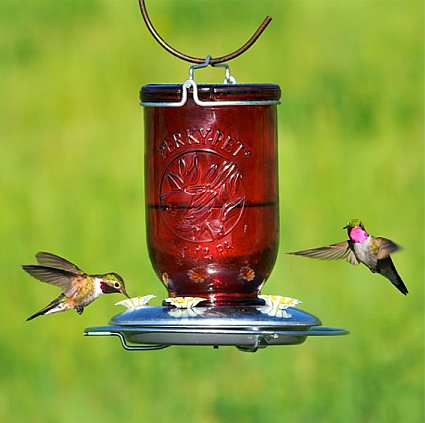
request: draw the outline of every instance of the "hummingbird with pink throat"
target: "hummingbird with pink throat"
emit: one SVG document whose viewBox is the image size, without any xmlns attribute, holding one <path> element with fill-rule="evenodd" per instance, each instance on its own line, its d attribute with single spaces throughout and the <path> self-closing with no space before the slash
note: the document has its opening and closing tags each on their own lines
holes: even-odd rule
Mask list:
<svg viewBox="0 0 425 423">
<path fill-rule="evenodd" d="M 408 290 L 398 273 L 393 263 L 390 255 L 395 252 L 400 250 L 400 247 L 392 241 L 386 238 L 369 235 L 361 221 L 357 219 L 354 219 L 342 229 L 346 229 L 349 239 L 345 241 L 327 246 L 288 253 L 291 254 L 324 260 L 343 259 L 354 265 L 361 263 L 365 265 L 374 273 L 379 273 L 389 280 L 400 292 L 406 295 Z"/>
<path fill-rule="evenodd" d="M 38 265 L 22 265 L 23 269 L 32 276 L 41 281 L 55 286 L 62 289 L 62 293 L 44 308 L 27 318 L 27 322 L 39 316 L 70 310 L 75 310 L 78 314 L 82 314 L 85 307 L 91 303 L 100 296 L 104 294 L 115 293 L 121 293 L 128 297 L 123 278 L 114 272 L 99 274 L 89 274 L 80 269 L 78 266 L 63 258 L 54 254 L 46 252 L 40 252 L 36 254 Z"/>
</svg>

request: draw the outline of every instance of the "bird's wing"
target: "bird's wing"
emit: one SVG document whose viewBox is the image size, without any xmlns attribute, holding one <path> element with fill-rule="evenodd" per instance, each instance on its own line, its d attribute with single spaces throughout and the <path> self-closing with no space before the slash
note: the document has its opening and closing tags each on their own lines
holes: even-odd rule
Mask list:
<svg viewBox="0 0 425 423">
<path fill-rule="evenodd" d="M 391 254 L 400 250 L 402 248 L 396 244 L 392 241 L 388 239 L 381 237 L 377 237 L 373 240 L 375 241 L 374 243 L 378 248 L 377 252 L 377 256 L 378 260 L 383 259 L 387 257 Z"/>
<path fill-rule="evenodd" d="M 347 253 L 346 258 L 345 256 L 347 262 L 353 265 L 358 265 L 360 262 L 357 258 L 354 252 L 350 248 L 348 253 L 347 251 Z"/>
<path fill-rule="evenodd" d="M 298 251 L 294 252 L 290 252 L 289 254 L 304 256 L 323 260 L 327 260 L 346 259 L 350 263 L 354 265 L 359 264 L 359 262 L 350 247 L 349 241 L 344 241 L 342 242 L 323 247 L 316 248 Z"/>
<path fill-rule="evenodd" d="M 80 274 L 84 273 L 79 267 L 67 260 L 57 255 L 51 253 L 45 252 L 38 252 L 36 255 L 36 259 L 40 265 L 57 269 L 61 269 L 74 274 Z"/>
<path fill-rule="evenodd" d="M 58 269 L 45 266 L 33 265 L 22 265 L 23 269 L 32 276 L 37 279 L 43 282 L 62 288 L 64 292 L 70 292 L 73 288 L 72 283 L 75 276 L 73 273 L 67 271 L 62 269 Z"/>
</svg>

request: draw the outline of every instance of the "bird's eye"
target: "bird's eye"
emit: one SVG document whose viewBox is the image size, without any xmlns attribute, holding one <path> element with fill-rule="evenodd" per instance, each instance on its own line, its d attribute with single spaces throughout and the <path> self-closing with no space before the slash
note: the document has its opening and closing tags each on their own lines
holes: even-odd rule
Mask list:
<svg viewBox="0 0 425 423">
<path fill-rule="evenodd" d="M 120 284 L 118 283 L 116 283 L 113 285 L 117 288 L 121 287 L 120 286 Z"/>
</svg>

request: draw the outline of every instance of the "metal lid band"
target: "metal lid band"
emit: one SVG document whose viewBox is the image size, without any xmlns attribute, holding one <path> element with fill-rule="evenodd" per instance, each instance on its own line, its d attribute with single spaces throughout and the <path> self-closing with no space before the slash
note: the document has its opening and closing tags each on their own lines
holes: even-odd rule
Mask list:
<svg viewBox="0 0 425 423">
<path fill-rule="evenodd" d="M 204 101 L 199 99 L 198 92 L 198 87 L 194 77 L 194 71 L 197 69 L 204 68 L 210 65 L 211 57 L 209 54 L 204 63 L 191 66 L 189 70 L 189 79 L 182 84 L 182 95 L 181 100 L 172 102 L 141 102 L 141 105 L 145 107 L 182 107 L 187 103 L 188 97 L 188 91 L 191 86 L 193 90 L 193 99 L 196 104 L 203 107 L 224 106 L 263 106 L 280 104 L 280 100 L 234 100 L 212 101 Z M 228 64 L 211 65 L 217 67 L 225 67 L 225 75 L 224 84 L 235 85 L 237 82 L 235 77 L 230 74 L 230 69 Z"/>
</svg>

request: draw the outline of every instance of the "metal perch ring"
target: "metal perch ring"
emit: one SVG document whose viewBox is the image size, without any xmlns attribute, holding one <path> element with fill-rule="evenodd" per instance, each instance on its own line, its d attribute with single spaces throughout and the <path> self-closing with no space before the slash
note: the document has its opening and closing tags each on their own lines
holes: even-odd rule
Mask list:
<svg viewBox="0 0 425 423">
<path fill-rule="evenodd" d="M 187 55 L 177 50 L 167 43 L 158 33 L 152 23 L 147 12 L 145 4 L 145 0 L 139 0 L 139 4 L 142 15 L 147 26 L 152 35 L 161 46 L 170 53 L 179 58 L 186 61 L 200 64 L 205 62 L 205 58 L 196 57 Z M 211 58 L 210 64 L 213 65 L 229 61 L 239 56 L 249 49 L 256 41 L 266 28 L 273 18 L 267 16 L 260 25 L 252 36 L 238 49 L 228 54 L 219 57 Z"/>
</svg>

